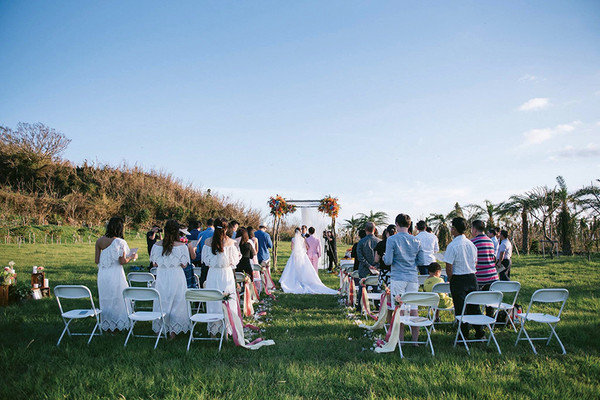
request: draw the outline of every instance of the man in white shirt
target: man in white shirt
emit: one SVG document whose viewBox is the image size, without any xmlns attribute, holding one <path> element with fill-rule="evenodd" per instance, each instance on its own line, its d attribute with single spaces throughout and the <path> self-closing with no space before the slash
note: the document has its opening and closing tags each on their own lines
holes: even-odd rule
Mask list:
<svg viewBox="0 0 600 400">
<path fill-rule="evenodd" d="M 477 291 L 476 269 L 477 259 L 477 248 L 464 234 L 467 228 L 467 221 L 461 217 L 457 217 L 452 220 L 451 233 L 454 238 L 447 248 L 444 257 L 447 275 L 450 282 L 450 289 L 454 304 L 456 315 L 462 315 L 465 297 L 471 292 Z M 471 315 L 481 313 L 479 307 L 475 305 L 468 305 L 464 313 Z M 484 338 L 484 332 L 482 326 L 475 326 L 476 334 L 476 339 Z M 465 339 L 468 339 L 469 329 L 469 324 L 461 324 L 461 330 Z"/>
<path fill-rule="evenodd" d="M 493 228 L 488 230 L 487 236 L 491 239 L 494 246 L 494 255 L 497 256 L 498 247 L 499 243 L 497 238 L 496 237 L 496 230 Z"/>
<path fill-rule="evenodd" d="M 508 232 L 505 230 L 500 230 L 500 237 L 501 241 L 498 248 L 498 252 L 496 258 L 496 267 L 500 280 L 505 281 L 510 281 L 510 272 L 512 264 L 511 260 L 512 256 L 512 245 L 508 237 Z"/>
<path fill-rule="evenodd" d="M 415 225 L 419 233 L 415 236 L 421 243 L 422 254 L 421 258 L 417 262 L 417 266 L 420 275 L 428 275 L 428 266 L 432 263 L 436 262 L 435 253 L 439 252 L 439 245 L 437 236 L 434 234 L 426 231 L 426 222 L 421 220 Z"/>
</svg>

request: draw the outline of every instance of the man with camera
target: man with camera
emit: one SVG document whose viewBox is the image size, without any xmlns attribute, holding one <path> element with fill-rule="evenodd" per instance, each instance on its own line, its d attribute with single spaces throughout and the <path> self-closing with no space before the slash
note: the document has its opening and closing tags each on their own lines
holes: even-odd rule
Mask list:
<svg viewBox="0 0 600 400">
<path fill-rule="evenodd" d="M 150 231 L 148 231 L 146 235 L 147 239 L 147 246 L 148 254 L 150 255 L 152 248 L 156 242 L 162 239 L 161 236 L 162 229 L 157 225 L 155 224 Z M 150 263 L 149 268 L 153 267 L 152 266 L 152 263 Z"/>
</svg>

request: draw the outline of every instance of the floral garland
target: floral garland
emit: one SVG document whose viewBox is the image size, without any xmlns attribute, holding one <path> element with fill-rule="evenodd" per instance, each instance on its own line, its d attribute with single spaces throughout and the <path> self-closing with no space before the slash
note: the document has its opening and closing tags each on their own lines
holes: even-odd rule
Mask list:
<svg viewBox="0 0 600 400">
<path fill-rule="evenodd" d="M 340 208 L 338 201 L 338 199 L 329 195 L 321 199 L 320 203 L 318 207 L 318 211 L 322 212 L 333 218 L 335 218 L 338 216 Z"/>
<path fill-rule="evenodd" d="M 267 204 L 271 208 L 270 214 L 276 217 L 281 217 L 287 214 L 294 213 L 296 210 L 296 206 L 293 204 L 288 204 L 286 200 L 282 197 L 278 195 L 270 198 Z"/>
</svg>

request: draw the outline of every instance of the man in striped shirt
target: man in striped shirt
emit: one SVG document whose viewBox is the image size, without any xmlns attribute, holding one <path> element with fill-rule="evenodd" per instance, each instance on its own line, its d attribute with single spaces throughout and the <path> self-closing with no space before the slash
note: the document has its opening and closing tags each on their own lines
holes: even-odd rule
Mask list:
<svg viewBox="0 0 600 400">
<path fill-rule="evenodd" d="M 490 238 L 485 233 L 485 223 L 479 219 L 472 222 L 472 238 L 471 240 L 477 249 L 476 277 L 479 290 L 489 290 L 489 286 L 495 281 L 498 280 L 498 276 L 495 264 L 494 244 Z"/>
</svg>

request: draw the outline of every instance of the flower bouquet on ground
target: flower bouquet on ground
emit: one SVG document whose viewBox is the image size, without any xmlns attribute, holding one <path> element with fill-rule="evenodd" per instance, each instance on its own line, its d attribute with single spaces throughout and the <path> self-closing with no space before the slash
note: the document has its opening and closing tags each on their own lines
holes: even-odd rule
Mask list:
<svg viewBox="0 0 600 400">
<path fill-rule="evenodd" d="M 14 267 L 15 264 L 13 261 L 9 262 L 9 266 L 5 267 L 4 268 L 0 273 L 0 285 L 7 286 L 14 284 L 16 279 L 17 275 L 15 272 Z"/>
</svg>

